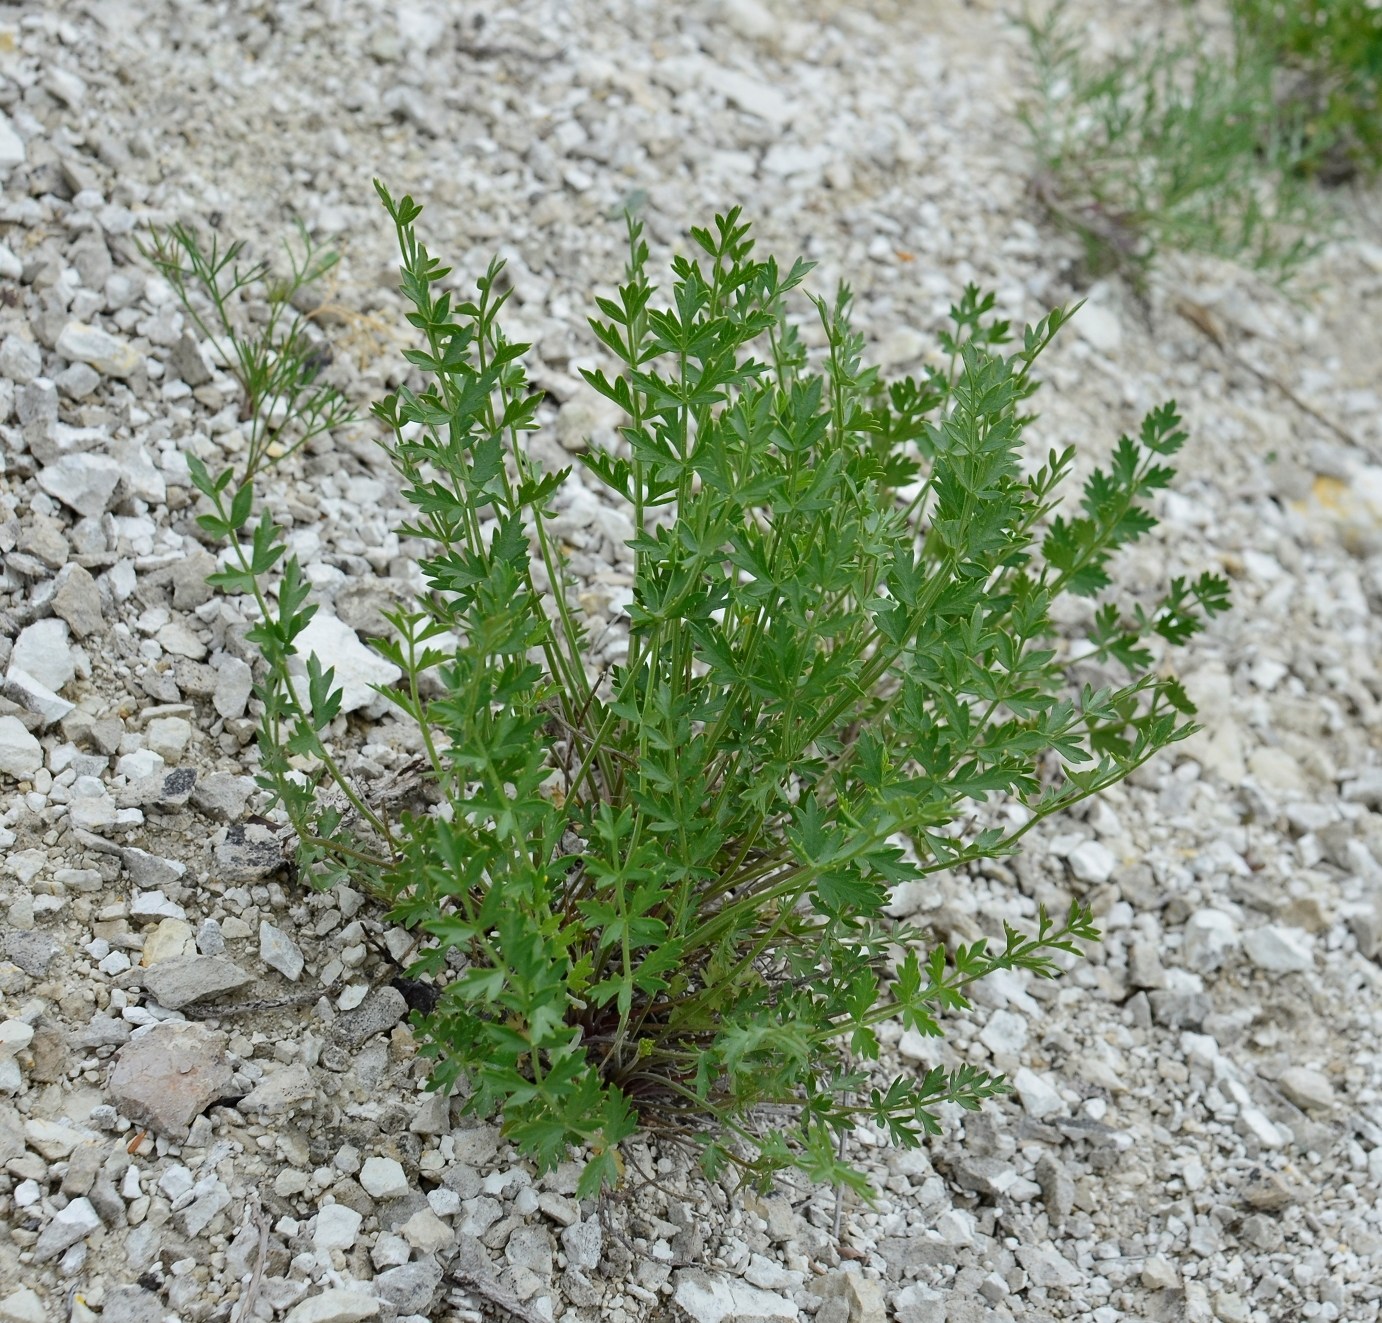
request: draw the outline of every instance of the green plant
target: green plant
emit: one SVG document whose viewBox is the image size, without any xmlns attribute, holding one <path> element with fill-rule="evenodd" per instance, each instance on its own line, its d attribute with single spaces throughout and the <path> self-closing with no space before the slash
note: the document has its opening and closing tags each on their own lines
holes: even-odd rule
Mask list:
<svg viewBox="0 0 1382 1323">
<path fill-rule="evenodd" d="M 630 218 L 627 278 L 590 324 L 620 372 L 587 371 L 587 383 L 627 415 L 619 448 L 586 455 L 585 468 L 632 512 L 635 577 L 627 658 L 606 675 L 589 670 L 548 508 L 570 473 L 540 473 L 524 446 L 539 404 L 500 325 L 499 263 L 461 300 L 415 231 L 420 206 L 379 189 L 402 248 L 402 287 L 423 346 L 407 353 L 419 380 L 374 406 L 415 518 L 400 533 L 426 542 L 425 591 L 378 647 L 404 675 L 386 695 L 416 730 L 432 806 L 386 816 L 353 786 L 343 762 L 333 673 L 313 654 L 295 676 L 294 642 L 313 613 L 302 571 L 267 514 L 252 524 L 252 485 L 189 459 L 208 532 L 229 539 L 230 566 L 214 582 L 259 603 L 262 780 L 296 827 L 304 869 L 320 886 L 349 875 L 431 942 L 412 970 L 441 984 L 435 1009 L 415 1017 L 440 1090 L 468 1083 L 471 1110 L 501 1115 L 506 1132 L 544 1166 L 585 1145 L 584 1193 L 619 1179 L 618 1144 L 641 1124 L 696 1144 L 709 1171 L 733 1164 L 758 1181 L 786 1166 L 865 1189 L 836 1142 L 863 1120 L 905 1145 L 936 1131 L 941 1103 L 973 1108 L 1008 1086 L 972 1065 L 875 1082 L 876 1026 L 891 1018 L 931 1035 L 987 973 L 1020 967 L 1045 977 L 1097 935 L 1086 907 L 950 951 L 883 914 L 891 886 L 1013 851 L 1034 824 L 1108 787 L 1193 727 L 1181 687 L 1150 673 L 1155 640 L 1180 644 L 1227 601 L 1222 579 L 1176 580 L 1157 606 L 1098 606 L 1084 653 L 1062 659 L 1049 608 L 1064 593 L 1094 598 L 1108 586 L 1110 554 L 1155 525 L 1144 501 L 1173 477 L 1166 461 L 1185 441 L 1173 405 L 1156 410 L 1087 482 L 1078 516 L 1053 515 L 1072 448 L 1024 473 L 1022 445 L 1035 362 L 1068 314 L 1054 311 L 1008 352 L 1009 328 L 972 287 L 952 311 L 948 370 L 886 384 L 863 360 L 846 290 L 814 304 L 828 347 L 813 361 L 786 306 L 810 269 L 757 259 L 737 209 L 692 234 L 699 258 L 675 257 L 670 303 L 656 305 L 640 225 Z M 1119 687 L 1072 689 L 1066 672 L 1074 660 L 1131 670 Z M 1025 826 L 982 821 L 995 796 L 1025 807 Z M 545 597 L 534 577 L 535 556 L 556 591 Z"/>
<path fill-rule="evenodd" d="M 1304 137 L 1309 149 L 1303 168 L 1325 182 L 1341 182 L 1358 173 L 1374 177 L 1382 166 L 1382 7 L 1365 0 L 1232 0 L 1231 6 L 1239 47 L 1251 45 L 1278 73 L 1278 98 L 1300 109 Z"/>
<path fill-rule="evenodd" d="M 1033 190 L 1051 218 L 1080 238 L 1092 272 L 1122 271 L 1140 285 L 1158 253 L 1171 249 L 1238 260 L 1277 280 L 1286 281 L 1317 251 L 1322 212 L 1304 179 L 1311 156 L 1298 107 L 1277 98 L 1272 55 L 1250 42 L 1240 42 L 1233 53 L 1221 56 L 1187 9 L 1191 32 L 1180 39 L 1162 33 L 1104 61 L 1089 59 L 1061 4 L 1043 20 L 1023 19 L 1035 60 L 1037 91 L 1022 113 L 1038 160 Z"/>
<path fill-rule="evenodd" d="M 308 334 L 309 318 L 294 308 L 294 298 L 336 266 L 338 254 L 319 251 L 304 226 L 298 225 L 301 253 L 285 242 L 290 275 L 276 279 L 267 260 L 242 264 L 243 240 L 222 247 L 214 230 L 207 248 L 190 228 L 180 223 L 153 232 L 140 251 L 170 285 L 217 358 L 231 372 L 241 389 L 241 419 L 251 425 L 243 481 L 250 482 L 267 460 L 292 453 L 314 437 L 353 421 L 355 416 L 339 390 L 319 379 L 330 354 Z"/>
</svg>

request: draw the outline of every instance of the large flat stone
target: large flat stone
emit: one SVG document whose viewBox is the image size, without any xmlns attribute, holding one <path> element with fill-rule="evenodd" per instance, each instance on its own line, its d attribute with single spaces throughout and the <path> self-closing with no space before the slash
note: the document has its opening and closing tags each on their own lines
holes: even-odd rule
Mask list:
<svg viewBox="0 0 1382 1323">
<path fill-rule="evenodd" d="M 117 1055 L 106 1089 L 111 1101 L 126 1117 L 179 1142 L 186 1138 L 192 1121 L 229 1090 L 232 1073 L 227 1055 L 227 1036 L 194 1022 L 164 1022 L 133 1038 Z"/>
<path fill-rule="evenodd" d="M 220 956 L 185 955 L 163 960 L 150 966 L 144 974 L 144 985 L 162 1007 L 173 1010 L 237 991 L 253 983 L 252 977 L 228 958 Z"/>
</svg>

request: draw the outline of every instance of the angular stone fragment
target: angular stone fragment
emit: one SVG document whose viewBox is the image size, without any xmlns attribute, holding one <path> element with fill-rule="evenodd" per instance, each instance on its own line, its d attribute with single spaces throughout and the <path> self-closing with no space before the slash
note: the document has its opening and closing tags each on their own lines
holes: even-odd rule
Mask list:
<svg viewBox="0 0 1382 1323">
<path fill-rule="evenodd" d="M 1026 1112 L 1035 1119 L 1039 1119 L 1063 1112 L 1067 1109 L 1058 1091 L 1045 1079 L 1026 1067 L 1022 1067 L 1015 1074 L 1013 1084 Z"/>
<path fill-rule="evenodd" d="M 1214 1007 L 1209 997 L 1203 993 L 1174 991 L 1169 989 L 1150 992 L 1149 997 L 1150 1009 L 1156 1023 L 1165 1027 L 1178 1030 L 1184 1028 L 1199 1030 L 1207 1017 L 1213 1013 Z"/>
<path fill-rule="evenodd" d="M 206 551 L 199 550 L 174 564 L 172 571 L 173 593 L 173 606 L 176 611 L 192 612 L 212 598 L 213 590 L 205 580 L 218 569 L 216 559 Z"/>
<path fill-rule="evenodd" d="M 1308 1110 L 1327 1110 L 1333 1106 L 1335 1099 L 1334 1087 L 1326 1076 L 1318 1071 L 1303 1067 L 1292 1067 L 1285 1071 L 1277 1082 L 1282 1093 L 1295 1105 Z"/>
<path fill-rule="evenodd" d="M 560 1277 L 560 1290 L 567 1301 L 581 1309 L 594 1309 L 602 1302 L 604 1295 L 602 1288 L 596 1286 L 585 1273 L 578 1269 L 569 1267 Z"/>
<path fill-rule="evenodd" d="M 373 1295 L 361 1290 L 331 1289 L 298 1303 L 287 1313 L 284 1323 L 358 1323 L 362 1320 L 375 1317 L 380 1311 L 380 1301 Z"/>
<path fill-rule="evenodd" d="M 334 668 L 334 686 L 342 691 L 341 712 L 348 713 L 367 707 L 380 700 L 374 686 L 390 686 L 402 676 L 399 668 L 365 645 L 351 628 L 339 619 L 319 611 L 294 642 L 302 658 L 315 652 L 324 667 Z M 307 696 L 306 671 L 294 680 L 294 687 L 305 700 Z"/>
<path fill-rule="evenodd" d="M 85 1027 L 68 1034 L 68 1046 L 77 1049 L 90 1049 L 103 1046 L 117 1046 L 125 1043 L 131 1038 L 132 1028 L 127 1021 L 104 1015 L 95 1016 Z"/>
<path fill-rule="evenodd" d="M 1016 1055 L 1026 1046 L 1029 1031 L 1025 1018 L 1017 1013 L 999 1009 L 991 1014 L 980 1033 L 980 1041 L 994 1054 Z"/>
<path fill-rule="evenodd" d="M 1208 974 L 1219 968 L 1227 956 L 1240 941 L 1236 921 L 1223 910 L 1205 908 L 1195 912 L 1186 920 L 1181 950 L 1182 958 L 1186 966 L 1197 973 Z"/>
<path fill-rule="evenodd" d="M 732 70 L 716 68 L 712 85 L 723 94 L 729 103 L 780 128 L 792 120 L 796 113 L 795 107 L 784 95 L 765 80 Z"/>
<path fill-rule="evenodd" d="M 87 363 L 103 374 L 119 378 L 126 378 L 132 375 L 142 363 L 142 356 L 127 342 L 100 329 L 78 321 L 70 321 L 62 330 L 55 345 L 56 352 L 70 361 Z"/>
<path fill-rule="evenodd" d="M 479 1124 L 455 1130 L 452 1135 L 456 1162 L 478 1171 L 487 1170 L 494 1164 L 501 1136 L 497 1125 Z"/>
<path fill-rule="evenodd" d="M 107 281 L 113 273 L 113 261 L 105 240 L 98 231 L 87 231 L 87 236 L 76 243 L 69 251 L 70 261 L 81 280 L 83 288 L 90 290 L 103 290 Z"/>
<path fill-rule="evenodd" d="M 882 1292 L 876 1281 L 865 1278 L 856 1271 L 837 1269 L 829 1274 L 816 1290 L 828 1302 L 833 1302 L 837 1307 L 835 1311 L 837 1315 L 843 1310 L 844 1323 L 888 1323 L 887 1310 Z"/>
<path fill-rule="evenodd" d="M 54 1162 L 66 1159 L 81 1145 L 98 1142 L 100 1135 L 88 1130 L 39 1118 L 31 1118 L 24 1123 L 24 1136 L 26 1144 L 48 1161 Z"/>
<path fill-rule="evenodd" d="M 1017 1173 L 1008 1162 L 997 1158 L 967 1156 L 960 1159 L 951 1172 L 952 1178 L 961 1189 L 993 1199 L 1000 1197 L 1018 1178 Z"/>
<path fill-rule="evenodd" d="M 799 1323 L 800 1312 L 789 1298 L 748 1285 L 738 1280 L 698 1269 L 683 1269 L 674 1275 L 676 1279 L 674 1302 L 696 1323 L 735 1323 L 744 1319 L 753 1319 L 755 1323 Z"/>
<path fill-rule="evenodd" d="M 207 918 L 198 926 L 195 939 L 197 948 L 202 955 L 222 955 L 225 950 L 225 939 L 220 923 L 215 919 Z"/>
<path fill-rule="evenodd" d="M 1344 783 L 1341 793 L 1345 801 L 1365 804 L 1374 809 L 1382 808 L 1382 767 L 1369 767 L 1361 770 L 1355 778 Z"/>
<path fill-rule="evenodd" d="M 63 455 L 40 469 L 36 481 L 45 492 L 67 505 L 81 516 L 99 516 L 109 508 L 123 473 L 118 461 L 106 455 L 80 453 Z"/>
<path fill-rule="evenodd" d="M 130 915 L 136 918 L 172 918 L 185 920 L 187 916 L 185 909 L 180 905 L 172 901 L 160 890 L 146 890 L 135 894 L 130 901 Z"/>
<path fill-rule="evenodd" d="M 68 1160 L 68 1168 L 62 1176 L 62 1192 L 71 1199 L 84 1194 L 91 1194 L 106 1159 L 105 1146 L 100 1143 L 84 1143 L 72 1150 L 72 1155 Z M 98 1204 L 96 1212 L 104 1223 L 105 1215 Z"/>
<path fill-rule="evenodd" d="M 163 920 L 146 934 L 142 950 L 140 964 L 148 968 L 164 962 L 196 955 L 192 926 L 182 920 L 169 918 Z"/>
<path fill-rule="evenodd" d="M 1073 1211 L 1076 1190 L 1074 1182 L 1062 1162 L 1051 1153 L 1043 1153 L 1036 1163 L 1036 1177 L 1042 1193 L 1050 1221 L 1055 1225 L 1061 1224 Z"/>
<path fill-rule="evenodd" d="M 1278 1172 L 1256 1170 L 1240 1189 L 1240 1196 L 1243 1203 L 1256 1210 L 1276 1213 L 1301 1201 L 1301 1192 L 1292 1187 Z"/>
<path fill-rule="evenodd" d="M 29 780 L 42 768 L 44 759 L 42 747 L 39 742 L 15 716 L 2 716 L 0 720 L 0 771 L 15 780 Z"/>
<path fill-rule="evenodd" d="M 399 1198 L 409 1193 L 411 1186 L 402 1165 L 395 1159 L 371 1155 L 364 1163 L 358 1179 L 365 1191 L 376 1199 L 388 1199 Z"/>
<path fill-rule="evenodd" d="M 167 811 L 181 807 L 188 801 L 197 782 L 197 774 L 194 768 L 182 767 L 140 778 L 129 783 L 119 795 L 119 802 L 125 806 L 133 805 Z"/>
<path fill-rule="evenodd" d="M 196 1022 L 166 1022 L 155 1025 L 132 1040 L 118 1053 L 107 1084 L 107 1094 L 122 1114 L 178 1142 L 185 1140 L 192 1121 L 229 1090 L 232 1073 L 227 1056 L 227 1036 Z"/>
<path fill-rule="evenodd" d="M 24 1287 L 0 1300 L 0 1323 L 50 1323 L 49 1316 L 40 1297 L 32 1289 Z"/>
<path fill-rule="evenodd" d="M 1109 880 L 1113 873 L 1117 862 L 1111 851 L 1100 842 L 1091 840 L 1079 845 L 1068 855 L 1067 860 L 1073 874 L 1079 880 L 1092 885 L 1101 885 Z"/>
<path fill-rule="evenodd" d="M 754 1252 L 743 1272 L 745 1280 L 752 1285 L 766 1290 L 797 1291 L 804 1285 L 805 1274 L 787 1269 L 776 1260 Z"/>
<path fill-rule="evenodd" d="M 285 868 L 286 860 L 281 841 L 272 831 L 256 824 L 237 824 L 228 828 L 224 842 L 215 846 L 213 854 L 220 881 L 232 883 L 259 881 Z"/>
<path fill-rule="evenodd" d="M 1253 930 L 1243 940 L 1244 949 L 1255 966 L 1269 973 L 1303 972 L 1314 968 L 1314 955 L 1310 938 L 1303 930 L 1272 924 Z"/>
<path fill-rule="evenodd" d="M 399 1315 L 418 1315 L 430 1318 L 434 1298 L 443 1276 L 443 1270 L 435 1258 L 429 1255 L 421 1260 L 391 1268 L 377 1275 L 373 1281 L 381 1299 L 393 1305 Z"/>
<path fill-rule="evenodd" d="M 137 1285 L 126 1285 L 107 1292 L 99 1323 L 162 1323 L 166 1311 L 157 1295 Z"/>
<path fill-rule="evenodd" d="M 182 755 L 193 735 L 191 723 L 183 717 L 159 717 L 148 722 L 145 733 L 145 741 L 148 748 L 161 757 L 168 763 L 176 763 Z"/>
<path fill-rule="evenodd" d="M 252 976 L 224 956 L 185 955 L 161 961 L 147 970 L 144 975 L 144 986 L 164 1009 L 173 1010 L 241 990 L 253 982 Z"/>
<path fill-rule="evenodd" d="M 17 704 L 26 711 L 37 715 L 45 728 L 62 720 L 75 710 L 75 705 L 61 696 L 19 667 L 12 664 L 7 671 L 0 689 L 4 696 Z"/>
<path fill-rule="evenodd" d="M 407 1002 L 399 991 L 390 985 L 372 991 L 356 1010 L 342 1015 L 334 1025 L 334 1037 L 347 1048 L 359 1047 L 371 1037 L 391 1030 L 408 1012 Z"/>
<path fill-rule="evenodd" d="M 28 1047 L 34 1036 L 34 1028 L 22 1020 L 9 1019 L 0 1022 L 0 1059 L 10 1057 Z"/>
<path fill-rule="evenodd" d="M 105 787 L 94 778 L 78 778 L 73 790 L 68 813 L 68 821 L 74 828 L 87 832 L 102 832 L 115 826 L 118 818 L 118 810 L 114 799 L 105 791 Z"/>
<path fill-rule="evenodd" d="M 44 1263 L 56 1258 L 102 1225 L 100 1218 L 89 1199 L 82 1197 L 73 1200 L 55 1214 L 51 1221 L 41 1231 L 32 1251 L 35 1263 Z"/>
<path fill-rule="evenodd" d="M 67 563 L 71 551 L 62 524 L 49 517 L 35 514 L 30 523 L 21 532 L 18 542 L 18 550 L 37 559 L 49 570 L 58 571 Z M 5 375 L 3 365 L 0 363 L 0 378 Z"/>
<path fill-rule="evenodd" d="M 219 715 L 227 720 L 242 717 L 252 691 L 252 670 L 247 663 L 238 658 L 227 655 L 222 659 L 217 672 L 217 680 L 212 699 L 213 706 Z"/>
<path fill-rule="evenodd" d="M 437 1216 L 430 1208 L 422 1208 L 406 1220 L 399 1228 L 399 1233 L 410 1246 L 424 1254 L 437 1253 L 449 1246 L 455 1240 L 455 1233 L 450 1225 Z"/>
<path fill-rule="evenodd" d="M 920 1283 L 913 1283 L 895 1295 L 893 1301 L 897 1323 L 948 1323 L 961 1317 L 953 1297 Z"/>
<path fill-rule="evenodd" d="M 397 581 L 389 579 L 367 579 L 345 583 L 334 597 L 333 606 L 338 618 L 351 629 L 366 637 L 385 637 L 392 634 L 394 628 L 384 617 L 384 612 L 396 610 L 406 591 Z"/>
<path fill-rule="evenodd" d="M 66 623 L 60 619 L 50 618 L 38 621 L 24 629 L 15 640 L 9 665 L 24 671 L 55 692 L 59 691 L 75 677 L 76 667 Z"/>
<path fill-rule="evenodd" d="M 1163 989 L 1166 985 L 1166 974 L 1161 962 L 1157 945 L 1147 940 L 1134 940 L 1131 944 L 1128 957 L 1128 983 L 1130 987 L 1151 990 Z"/>
<path fill-rule="evenodd" d="M 553 1260 L 550 1236 L 544 1226 L 521 1226 L 511 1234 L 505 1249 L 505 1258 L 515 1268 L 526 1270 L 541 1278 L 550 1278 L 553 1268 Z"/>
<path fill-rule="evenodd" d="M 1162 1255 L 1151 1255 L 1144 1263 L 1141 1274 L 1142 1285 L 1151 1291 L 1174 1290 L 1180 1283 L 1179 1271 Z"/>
<path fill-rule="evenodd" d="M 202 355 L 200 347 L 190 333 L 185 332 L 173 347 L 169 357 L 170 365 L 184 383 L 194 388 L 209 383 L 213 376 Z"/>
<path fill-rule="evenodd" d="M 178 657 L 200 661 L 207 655 L 207 648 L 187 621 L 175 618 L 156 632 L 155 638 L 165 653 Z"/>
<path fill-rule="evenodd" d="M 319 1251 L 336 1249 L 346 1250 L 352 1247 L 358 1237 L 363 1218 L 360 1213 L 342 1204 L 334 1203 L 322 1207 L 318 1213 L 312 1241 L 313 1247 Z"/>
<path fill-rule="evenodd" d="M 139 679 L 140 686 L 146 694 L 160 704 L 175 704 L 182 701 L 183 695 L 178 686 L 174 669 L 151 664 L 141 668 Z M 141 752 L 152 753 L 156 752 L 146 749 Z"/>
<path fill-rule="evenodd" d="M 175 1215 L 175 1223 L 185 1235 L 194 1238 L 202 1235 L 220 1212 L 229 1207 L 231 1200 L 230 1191 L 214 1173 L 197 1182 L 193 1190 L 193 1202 L 177 1211 Z"/>
<path fill-rule="evenodd" d="M 72 632 L 79 640 L 104 629 L 100 592 L 92 575 L 82 565 L 66 564 L 58 573 L 52 604 L 55 614 L 65 621 Z"/>
<path fill-rule="evenodd" d="M 227 822 L 236 821 L 244 812 L 247 803 L 256 788 L 253 778 L 234 775 L 226 772 L 215 772 L 199 781 L 191 797 L 193 806 L 208 817 Z"/>
<path fill-rule="evenodd" d="M 46 977 L 53 962 L 61 950 L 61 945 L 55 937 L 48 933 L 30 930 L 15 930 L 5 933 L 2 946 L 5 957 L 34 978 Z"/>
<path fill-rule="evenodd" d="M 569 1265 L 587 1271 L 593 1271 L 598 1268 L 603 1252 L 603 1234 L 599 1216 L 593 1216 L 566 1227 L 560 1234 L 560 1241 Z"/>
<path fill-rule="evenodd" d="M 42 372 L 42 350 L 33 341 L 14 334 L 5 336 L 0 345 L 0 375 L 9 379 L 17 385 L 27 385 Z"/>
<path fill-rule="evenodd" d="M 300 949 L 286 934 L 266 921 L 261 921 L 259 931 L 260 959 L 271 968 L 282 974 L 285 978 L 295 982 L 301 975 L 305 966 L 305 959 Z"/>
<path fill-rule="evenodd" d="M 1063 1256 L 1053 1248 L 1041 1246 L 1021 1246 L 1014 1252 L 1032 1284 L 1046 1289 L 1057 1288 L 1072 1289 L 1084 1284 L 1084 1276 Z"/>
<path fill-rule="evenodd" d="M 286 1114 L 315 1099 L 317 1090 L 308 1068 L 304 1062 L 295 1062 L 267 1077 L 237 1104 L 239 1110 L 249 1115 L 274 1116 Z"/>
<path fill-rule="evenodd" d="M 129 872 L 131 881 L 136 886 L 166 886 L 178 881 L 187 871 L 187 864 L 178 863 L 177 858 L 162 858 L 132 845 L 120 850 L 120 861 Z"/>
<path fill-rule="evenodd" d="M 24 163 L 26 156 L 25 144 L 15 130 L 8 116 L 0 111 L 0 169 L 7 169 Z"/>
</svg>

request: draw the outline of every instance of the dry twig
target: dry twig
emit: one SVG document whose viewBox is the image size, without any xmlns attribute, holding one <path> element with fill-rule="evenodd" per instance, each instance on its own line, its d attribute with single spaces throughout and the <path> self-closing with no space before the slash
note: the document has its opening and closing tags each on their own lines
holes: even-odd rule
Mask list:
<svg viewBox="0 0 1382 1323">
<path fill-rule="evenodd" d="M 1265 385 L 1278 391 L 1303 412 L 1325 427 L 1345 443 L 1357 449 L 1365 449 L 1359 439 L 1304 400 L 1277 378 L 1252 364 L 1234 349 L 1210 309 L 1188 298 L 1182 297 L 1176 299 L 1173 305 L 1175 311 L 1204 335 L 1229 359 L 1252 374 Z"/>
<path fill-rule="evenodd" d="M 258 1240 L 254 1267 L 249 1283 L 236 1305 L 231 1323 L 246 1323 L 252 1314 L 262 1283 L 267 1256 L 270 1228 L 257 1192 L 251 1195 L 248 1205 L 250 1221 L 258 1228 Z"/>
</svg>

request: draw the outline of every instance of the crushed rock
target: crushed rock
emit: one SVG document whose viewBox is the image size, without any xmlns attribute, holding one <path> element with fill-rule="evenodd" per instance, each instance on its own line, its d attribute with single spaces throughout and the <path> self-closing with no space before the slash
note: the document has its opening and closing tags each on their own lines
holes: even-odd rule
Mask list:
<svg viewBox="0 0 1382 1323">
<path fill-rule="evenodd" d="M 1382 1262 L 1382 760 L 1382 403 L 1379 396 L 1382 205 L 1360 192 L 1359 231 L 1330 244 L 1298 305 L 1230 266 L 1174 260 L 1145 297 L 1078 280 L 1078 248 L 1034 216 L 1014 96 L 1027 74 L 1022 40 L 992 9 L 696 0 L 676 7 L 545 0 L 475 15 L 445 4 L 230 6 L 213 32 L 170 1 L 66 8 L 25 0 L 0 21 L 0 1075 L 0 1323 L 193 1323 L 233 1317 L 258 1272 L 256 1315 L 303 1323 L 488 1315 L 624 1323 L 671 1317 L 921 1323 L 1026 1320 L 1376 1318 Z M 969 1060 L 1012 1075 L 1018 1091 L 915 1151 L 889 1148 L 865 1128 L 848 1146 L 880 1191 L 866 1206 L 830 1190 L 731 1191 L 699 1180 L 676 1148 L 630 1144 L 630 1195 L 602 1209 L 576 1200 L 576 1162 L 537 1178 L 494 1127 L 429 1093 L 393 965 L 408 945 L 360 891 L 314 892 L 294 876 L 256 786 L 254 663 L 244 602 L 212 594 L 186 457 L 219 463 L 246 445 L 237 383 L 137 249 L 149 225 L 180 219 L 273 250 L 265 218 L 293 213 L 344 257 L 311 309 L 336 381 L 360 408 L 404 379 L 375 325 L 403 332 L 391 239 L 367 182 L 384 143 L 391 188 L 426 203 L 429 242 L 468 282 L 502 249 L 543 410 L 533 455 L 553 468 L 618 426 L 578 375 L 594 351 L 583 316 L 623 269 L 619 208 L 640 188 L 655 263 L 715 204 L 746 203 L 762 250 L 819 261 L 817 291 L 849 279 L 868 339 L 895 371 L 916 372 L 965 281 L 996 290 L 1000 314 L 1019 323 L 1091 296 L 1047 357 L 1036 448 L 1076 438 L 1092 463 L 1150 406 L 1175 396 L 1192 432 L 1156 531 L 1124 554 L 1116 575 L 1138 591 L 1209 566 L 1232 576 L 1236 608 L 1180 660 L 1204 728 L 1091 807 L 1030 833 L 1021 856 L 896 895 L 894 908 L 964 942 L 1087 899 L 1105 940 L 1061 981 L 994 978 L 941 1043 L 880 1025 L 884 1071 Z M 362 428 L 321 439 L 263 478 L 320 607 L 309 642 L 348 686 L 340 739 L 369 785 L 408 762 L 377 691 L 397 675 L 367 644 L 420 585 L 399 489 Z M 623 659 L 631 579 L 629 515 L 577 478 L 553 502 L 600 667 Z M 1209 310 L 1238 350 L 1354 438 L 1346 442 L 1210 344 L 1176 309 L 1180 298 Z M 1127 36 L 1124 10 L 1079 1 L 1095 41 Z"/>
</svg>

